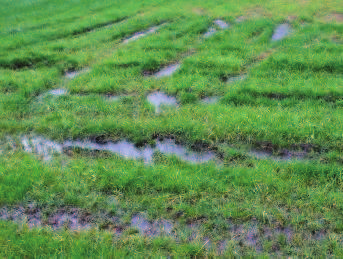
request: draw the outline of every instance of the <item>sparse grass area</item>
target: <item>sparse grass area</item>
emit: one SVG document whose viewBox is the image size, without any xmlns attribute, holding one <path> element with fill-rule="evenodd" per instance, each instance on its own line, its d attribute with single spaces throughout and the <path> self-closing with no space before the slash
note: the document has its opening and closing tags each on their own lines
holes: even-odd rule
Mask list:
<svg viewBox="0 0 343 259">
<path fill-rule="evenodd" d="M 0 151 L 0 209 L 22 206 L 29 212 L 33 205 L 41 214 L 41 226 L 31 228 L 26 220 L 1 220 L 5 215 L 0 210 L 0 256 L 5 257 L 78 256 L 107 257 L 152 257 L 236 256 L 343 256 L 342 180 L 343 166 L 343 89 L 342 4 L 337 0 L 321 1 L 178 1 L 68 1 L 24 0 L 16 1 L 0 0 L 0 136 L 2 140 Z M 193 164 L 171 155 L 155 153 L 151 164 L 124 158 L 107 152 L 63 152 L 44 162 L 37 154 L 26 154 L 19 136 L 33 134 L 61 142 L 68 139 L 129 140 L 138 146 L 156 143 L 156 136 L 171 136 L 188 147 L 209 147 L 216 151 L 217 158 L 207 163 Z M 54 230 L 49 219 L 61 208 L 76 208 L 91 216 L 91 228 L 77 231 L 67 228 Z M 292 149 L 310 149 L 310 159 L 285 161 L 268 158 L 257 159 L 247 151 L 250 147 L 276 152 L 285 152 Z M 149 235 L 131 222 L 134 215 L 143 215 L 152 225 L 162 219 L 172 222 L 172 233 L 154 236 Z M 147 96 L 154 91 L 161 91 L 177 98 L 178 107 L 162 107 L 161 112 L 148 101 Z M 271 41 L 276 26 L 283 23 L 290 24 L 290 34 L 282 40 Z M 169 65 L 178 63 L 181 67 L 171 76 L 156 78 L 153 74 Z M 147 32 L 155 26 L 157 30 L 131 41 L 124 41 L 140 32 Z M 221 29 L 213 23 L 218 18 L 230 25 L 227 29 Z M 53 89 L 65 89 L 68 93 L 59 97 L 48 92 Z M 83 69 L 82 73 L 69 80 L 64 73 Z M 206 97 L 217 97 L 219 102 L 206 104 L 201 100 Z M 210 38 L 203 35 L 212 27 L 218 31 Z"/>
</svg>

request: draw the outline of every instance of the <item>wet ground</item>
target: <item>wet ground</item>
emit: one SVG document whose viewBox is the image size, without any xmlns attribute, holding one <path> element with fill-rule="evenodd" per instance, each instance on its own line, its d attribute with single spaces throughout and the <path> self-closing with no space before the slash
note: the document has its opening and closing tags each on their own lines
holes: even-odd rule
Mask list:
<svg viewBox="0 0 343 259">
<path fill-rule="evenodd" d="M 163 68 L 159 71 L 154 74 L 153 74 L 156 78 L 167 77 L 165 76 L 170 76 L 176 72 L 181 66 L 181 64 L 179 63 L 175 63 L 177 64 L 172 64 L 167 66 Z"/>
<path fill-rule="evenodd" d="M 146 145 L 143 147 L 138 148 L 133 143 L 123 140 L 116 142 L 107 141 L 102 143 L 100 143 L 95 140 L 85 140 L 81 141 L 76 140 L 74 141 L 68 140 L 63 143 L 59 143 L 48 140 L 41 137 L 31 137 L 31 138 L 24 136 L 21 140 L 25 152 L 38 154 L 45 160 L 50 160 L 55 152 L 56 153 L 60 154 L 64 152 L 68 154 L 72 153 L 74 149 L 79 149 L 93 151 L 106 151 L 117 154 L 125 158 L 142 160 L 146 163 L 152 163 L 155 151 L 167 155 L 174 155 L 180 159 L 186 161 L 193 163 L 203 163 L 215 159 L 215 153 L 207 148 L 200 151 L 194 151 L 184 145 L 175 143 L 175 139 L 165 138 L 162 140 L 157 140 L 155 146 Z"/>
<path fill-rule="evenodd" d="M 213 36 L 217 31 L 215 28 L 212 27 L 208 29 L 208 30 L 203 36 L 206 38 Z"/>
<path fill-rule="evenodd" d="M 234 83 L 234 82 L 243 80 L 247 78 L 247 75 L 245 74 L 240 74 L 242 75 L 230 76 L 228 77 L 223 80 L 224 81 L 227 83 Z"/>
<path fill-rule="evenodd" d="M 65 73 L 65 77 L 68 79 L 72 79 L 84 73 L 86 73 L 90 71 L 90 69 L 89 68 L 85 68 L 81 70 L 72 70 L 68 71 Z"/>
<path fill-rule="evenodd" d="M 212 146 L 195 144 L 190 147 L 184 144 L 177 142 L 173 137 L 157 138 L 152 145 L 145 144 L 138 146 L 133 143 L 126 140 L 121 140 L 114 142 L 108 139 L 96 138 L 81 140 L 67 140 L 63 142 L 58 142 L 50 140 L 40 136 L 28 135 L 20 137 L 20 143 L 9 137 L 0 142 L 0 153 L 18 150 L 21 146 L 24 152 L 36 154 L 46 161 L 51 160 L 56 155 L 65 154 L 72 156 L 77 154 L 85 156 L 93 156 L 106 155 L 106 152 L 116 154 L 128 159 L 135 159 L 144 161 L 144 163 L 149 164 L 154 162 L 157 154 L 172 155 L 177 157 L 181 160 L 197 164 L 212 161 L 219 165 L 225 164 L 225 154 L 217 151 L 218 147 L 223 148 L 230 148 L 249 159 L 268 159 L 276 161 L 319 160 L 325 157 L 325 153 L 308 144 L 298 145 L 293 145 L 290 149 L 274 147 L 273 143 L 265 142 L 257 143 L 255 148 L 247 146 L 242 148 L 238 145 L 222 144 L 218 144 L 219 146 Z M 214 99 L 208 102 L 217 101 L 215 97 Z"/>
<path fill-rule="evenodd" d="M 218 26 L 219 28 L 223 30 L 229 28 L 229 26 L 225 21 L 218 19 L 214 21 L 214 24 Z"/>
<path fill-rule="evenodd" d="M 163 106 L 174 106 L 174 107 L 178 106 L 178 103 L 176 98 L 172 96 L 170 96 L 162 92 L 158 91 L 150 94 L 147 97 L 148 102 L 149 102 L 155 106 L 155 110 L 157 114 L 161 112 L 162 105 Z"/>
<path fill-rule="evenodd" d="M 281 40 L 287 36 L 290 33 L 291 29 L 291 28 L 289 24 L 280 24 L 282 25 L 278 25 L 275 30 L 273 35 L 272 36 L 272 41 L 276 41 Z"/>
<path fill-rule="evenodd" d="M 190 220 L 185 224 L 175 220 L 159 218 L 160 219 L 149 220 L 145 214 L 134 214 L 128 222 L 117 216 L 102 212 L 102 213 L 93 214 L 81 209 L 69 207 L 55 209 L 53 212 L 43 213 L 43 210 L 32 204 L 25 207 L 21 206 L 7 207 L 0 208 L 0 220 L 12 221 L 19 224 L 26 224 L 29 228 L 40 227 L 38 228 L 46 227 L 56 231 L 63 229 L 67 229 L 71 231 L 82 231 L 94 228 L 103 229 L 113 232 L 117 238 L 128 235 L 136 234 L 150 238 L 155 238 L 161 236 L 168 236 L 179 242 L 196 242 L 202 244 L 206 250 L 213 250 L 220 254 L 224 253 L 229 244 L 233 242 L 239 246 L 247 246 L 252 248 L 261 253 L 265 250 L 263 244 L 272 242 L 271 248 L 275 253 L 280 249 L 279 244 L 280 240 L 285 243 L 291 245 L 293 238 L 297 232 L 290 226 L 282 226 L 277 222 L 266 225 L 253 218 L 249 221 L 240 224 L 231 222 L 231 220 L 226 220 L 225 227 L 222 231 L 223 238 L 218 240 L 218 238 L 212 239 L 213 235 L 212 231 L 205 228 L 206 218 L 197 220 Z M 309 231 L 303 234 L 308 240 L 319 241 L 323 240 L 329 236 L 328 232 L 324 228 L 316 231 Z M 213 232 L 218 227 L 213 224 Z"/>
<path fill-rule="evenodd" d="M 214 104 L 218 102 L 220 98 L 221 97 L 216 96 L 212 96 L 210 97 L 205 97 L 201 99 L 201 103 L 202 102 L 206 104 Z"/>
<path fill-rule="evenodd" d="M 56 96 L 60 96 L 65 95 L 67 94 L 67 90 L 62 88 L 57 88 L 59 89 L 55 89 L 48 91 L 48 95 L 49 94 Z"/>
<path fill-rule="evenodd" d="M 214 26 L 209 28 L 207 32 L 205 33 L 204 33 L 203 37 L 208 38 L 212 36 L 217 32 L 217 28 L 221 30 L 225 30 L 225 29 L 229 28 L 229 24 L 222 20 L 218 19 L 213 22 L 213 24 Z"/>
<path fill-rule="evenodd" d="M 258 159 L 271 159 L 277 161 L 283 161 L 298 160 L 302 160 L 306 158 L 308 154 L 308 152 L 302 151 L 292 151 L 285 149 L 281 150 L 275 154 L 273 152 L 269 151 L 261 150 L 257 149 L 253 149 L 249 151 L 248 150 L 248 154 Z"/>
<path fill-rule="evenodd" d="M 148 35 L 156 32 L 160 27 L 161 26 L 155 26 L 153 27 L 152 27 L 147 30 L 134 33 L 133 35 L 127 38 L 122 42 L 125 44 L 126 44 L 133 41 L 138 40 L 140 38 L 144 37 Z"/>
</svg>

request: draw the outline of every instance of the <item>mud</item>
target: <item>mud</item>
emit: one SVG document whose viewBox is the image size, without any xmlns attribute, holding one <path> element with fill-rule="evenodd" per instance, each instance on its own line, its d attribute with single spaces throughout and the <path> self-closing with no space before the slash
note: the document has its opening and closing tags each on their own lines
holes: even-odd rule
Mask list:
<svg viewBox="0 0 343 259">
<path fill-rule="evenodd" d="M 254 7 L 252 8 L 246 9 L 244 12 L 244 16 L 240 16 L 236 18 L 235 22 L 238 23 L 240 23 L 249 20 L 259 19 L 263 17 L 272 17 L 273 15 L 272 13 L 266 12 L 268 11 L 260 7 Z"/>
<path fill-rule="evenodd" d="M 287 36 L 290 33 L 291 29 L 290 25 L 286 23 L 284 24 L 278 25 L 275 30 L 273 35 L 272 36 L 272 41 L 277 41 L 281 40 Z"/>
<path fill-rule="evenodd" d="M 157 91 L 150 94 L 147 97 L 148 102 L 149 102 L 155 106 L 155 110 L 157 114 L 161 112 L 162 105 L 163 106 L 167 105 L 170 106 L 174 106 L 174 107 L 178 106 L 178 104 L 176 98 L 172 96 L 168 96 L 168 95 L 162 92 Z"/>
<path fill-rule="evenodd" d="M 132 217 L 131 223 L 131 227 L 138 229 L 139 233 L 146 236 L 151 237 L 156 237 L 164 234 L 165 235 L 171 235 L 174 224 L 170 221 L 162 219 L 153 221 L 149 221 L 141 215 L 136 215 Z"/>
<path fill-rule="evenodd" d="M 336 21 L 338 23 L 343 23 L 343 13 L 336 12 L 332 12 L 334 13 L 328 14 L 329 15 L 325 16 L 325 20 L 326 22 L 330 22 L 330 23 L 334 21 Z"/>
<path fill-rule="evenodd" d="M 283 149 L 276 151 L 272 151 L 257 149 L 253 149 L 249 151 L 248 150 L 248 154 L 258 159 L 271 159 L 275 161 L 282 161 L 299 160 L 303 160 L 307 158 L 308 156 L 308 152 L 304 151 L 292 151 L 287 149 Z"/>
<path fill-rule="evenodd" d="M 6 136 L 4 140 L 0 140 L 0 155 L 5 152 L 13 152 L 17 150 L 17 144 L 15 140 L 11 137 L 10 136 Z"/>
<path fill-rule="evenodd" d="M 25 222 L 30 228 L 42 226 L 41 212 L 39 208 L 30 205 L 27 209 L 21 206 L 17 206 L 10 209 L 6 207 L 1 208 L 0 211 L 0 220 L 6 220 L 13 221 L 19 223 Z"/>
<path fill-rule="evenodd" d="M 248 19 L 244 16 L 241 16 L 237 17 L 235 21 L 236 23 L 240 23 L 245 21 Z"/>
<path fill-rule="evenodd" d="M 51 227 L 56 230 L 63 228 L 67 228 L 74 231 L 78 231 L 83 230 L 90 229 L 92 226 L 90 222 L 90 217 L 85 216 L 81 215 L 80 210 L 74 208 L 69 210 L 63 209 L 62 209 L 56 212 L 48 218 L 48 220 L 47 225 Z"/>
<path fill-rule="evenodd" d="M 92 214 L 80 209 L 68 207 L 64 208 L 56 209 L 52 212 L 43 213 L 41 209 L 33 204 L 26 207 L 20 206 L 0 208 L 0 220 L 8 221 L 12 221 L 18 224 L 26 224 L 29 228 L 40 227 L 46 227 L 56 231 L 63 229 L 67 229 L 71 231 L 85 231 L 93 228 L 106 230 L 114 233 L 114 237 L 119 238 L 124 235 L 138 234 L 150 238 L 156 238 L 160 236 L 168 236 L 172 238 L 177 242 L 200 242 L 205 250 L 215 249 L 218 255 L 224 254 L 228 246 L 228 242 L 243 247 L 251 247 L 261 254 L 264 250 L 262 244 L 266 241 L 274 241 L 272 248 L 273 252 L 278 252 L 280 248 L 278 241 L 282 235 L 286 244 L 291 245 L 295 232 L 291 226 L 282 226 L 275 224 L 270 226 L 253 219 L 242 224 L 235 224 L 228 220 L 228 228 L 222 233 L 225 238 L 216 241 L 211 238 L 213 234 L 207 231 L 205 236 L 203 226 L 207 220 L 206 218 L 195 221 L 191 221 L 187 224 L 182 224 L 177 220 L 168 220 L 163 218 L 152 220 L 148 220 L 145 214 L 137 214 L 133 215 L 129 223 L 124 223 L 122 218 L 105 213 L 100 213 Z M 315 232 L 303 232 L 307 240 L 319 241 L 321 242 L 329 236 L 327 230 L 320 230 Z M 125 231 L 133 228 L 138 232 Z"/>
</svg>

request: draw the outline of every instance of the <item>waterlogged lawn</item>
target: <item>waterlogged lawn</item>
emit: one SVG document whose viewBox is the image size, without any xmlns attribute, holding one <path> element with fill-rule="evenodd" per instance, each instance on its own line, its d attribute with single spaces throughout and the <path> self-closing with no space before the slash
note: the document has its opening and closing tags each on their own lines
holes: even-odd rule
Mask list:
<svg viewBox="0 0 343 259">
<path fill-rule="evenodd" d="M 118 1 L 111 3 L 100 1 L 0 1 L 0 171 L 0 255 L 4 257 L 79 256 L 107 257 L 228 256 L 341 256 L 343 252 L 342 182 L 343 164 L 343 46 L 343 10 L 340 1 L 269 1 L 265 3 L 250 1 Z"/>
</svg>

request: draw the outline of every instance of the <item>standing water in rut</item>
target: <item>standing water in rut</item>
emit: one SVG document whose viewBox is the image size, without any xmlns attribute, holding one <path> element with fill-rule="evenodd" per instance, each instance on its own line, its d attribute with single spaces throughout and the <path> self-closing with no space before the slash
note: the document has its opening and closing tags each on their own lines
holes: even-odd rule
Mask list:
<svg viewBox="0 0 343 259">
<path fill-rule="evenodd" d="M 67 92 L 67 90 L 62 88 L 57 88 L 59 89 L 54 89 L 49 91 L 48 94 L 50 94 L 56 96 L 61 96 L 66 94 Z"/>
<path fill-rule="evenodd" d="M 132 41 L 134 41 L 138 39 L 148 35 L 149 34 L 155 33 L 159 28 L 161 26 L 155 26 L 145 31 L 142 31 L 134 33 L 134 34 L 123 41 L 124 44 L 126 44 Z"/>
<path fill-rule="evenodd" d="M 65 77 L 68 79 L 72 79 L 78 76 L 83 73 L 87 73 L 89 70 L 89 68 L 83 68 L 85 69 L 77 70 L 72 70 L 68 71 L 65 73 Z"/>
<path fill-rule="evenodd" d="M 156 73 L 154 76 L 158 78 L 167 76 L 171 76 L 174 73 L 179 69 L 181 65 L 179 63 L 175 63 L 177 64 L 174 64 L 167 66 Z"/>
<path fill-rule="evenodd" d="M 195 151 L 188 148 L 184 145 L 176 144 L 174 139 L 165 138 L 164 140 L 157 140 L 155 147 L 147 145 L 141 148 L 136 147 L 134 144 L 125 140 L 114 142 L 109 141 L 105 143 L 98 143 L 95 141 L 88 140 L 80 141 L 78 140 L 74 141 L 68 140 L 61 144 L 53 141 L 47 140 L 41 137 L 33 137 L 31 138 L 24 136 L 21 140 L 25 152 L 37 154 L 43 156 L 44 160 L 51 160 L 53 153 L 60 153 L 75 148 L 94 151 L 108 151 L 130 159 L 141 159 L 146 163 L 151 163 L 155 152 L 158 151 L 166 155 L 174 155 L 182 160 L 194 163 L 201 163 L 209 161 L 215 158 L 215 153 L 207 149 L 199 151 Z"/>
</svg>

